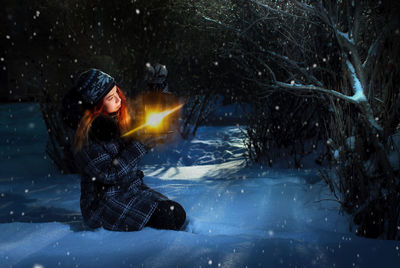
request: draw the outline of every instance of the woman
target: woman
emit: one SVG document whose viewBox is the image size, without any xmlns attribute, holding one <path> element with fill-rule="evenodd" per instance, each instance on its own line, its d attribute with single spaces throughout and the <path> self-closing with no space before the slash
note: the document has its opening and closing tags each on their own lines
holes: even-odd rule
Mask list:
<svg viewBox="0 0 400 268">
<path fill-rule="evenodd" d="M 127 99 L 117 86 L 113 77 L 97 69 L 90 69 L 80 76 L 73 90 L 80 98 L 79 102 L 86 108 L 76 130 L 74 140 L 74 157 L 82 176 L 80 205 L 83 218 L 86 224 L 92 228 L 102 227 L 106 229 L 117 231 L 128 231 L 139 230 L 146 226 L 162 229 L 180 230 L 185 222 L 186 214 L 182 206 L 145 185 L 142 178 L 144 173 L 136 168 L 139 161 L 149 148 L 138 141 L 122 139 L 121 134 L 129 129 L 131 121 Z"/>
</svg>

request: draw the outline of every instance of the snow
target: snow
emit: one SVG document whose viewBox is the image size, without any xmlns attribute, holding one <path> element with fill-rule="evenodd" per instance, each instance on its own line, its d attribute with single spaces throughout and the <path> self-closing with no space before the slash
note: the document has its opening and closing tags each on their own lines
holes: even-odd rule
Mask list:
<svg viewBox="0 0 400 268">
<path fill-rule="evenodd" d="M 360 82 L 358 78 L 357 77 L 355 70 L 353 66 L 349 60 L 346 60 L 346 63 L 351 73 L 353 80 L 354 84 L 353 82 L 354 95 L 350 98 L 357 102 L 362 102 L 367 100 L 365 96 L 364 91 Z"/>
<path fill-rule="evenodd" d="M 334 159 L 339 160 L 340 152 L 340 150 L 335 150 L 334 153 Z"/>
<path fill-rule="evenodd" d="M 348 41 L 350 43 L 354 44 L 354 42 L 353 38 L 350 37 L 349 33 L 346 32 L 346 33 L 339 31 L 341 30 L 336 29 L 337 34 L 338 34 Z M 335 26 L 336 28 L 336 25 Z"/>
<path fill-rule="evenodd" d="M 382 127 L 378 124 L 373 116 L 373 112 L 370 106 L 364 93 L 364 90 L 358 78 L 353 65 L 352 64 L 349 60 L 346 60 L 346 63 L 353 79 L 353 85 L 354 95 L 349 98 L 359 104 L 364 103 L 366 107 L 366 115 L 370 124 L 377 130 L 381 132 L 383 131 Z"/>
<path fill-rule="evenodd" d="M 170 143 L 159 147 L 145 156 L 140 164 L 146 175 L 144 181 L 150 186 L 182 204 L 190 221 L 186 231 L 157 230 L 147 227 L 137 232 L 113 232 L 102 229 L 90 230 L 82 226 L 79 209 L 80 181 L 78 174 L 61 175 L 49 161 L 43 158 L 47 135 L 38 104 L 9 104 L 0 106 L 1 127 L 0 132 L 0 214 L 0 267 L 261 267 L 400 267 L 400 242 L 359 238 L 349 231 L 347 217 L 338 213 L 338 207 L 324 182 L 318 177 L 316 168 L 298 170 L 247 165 L 243 157 L 245 150 L 241 139 L 242 135 L 236 126 L 214 126 L 200 127 L 197 136 L 192 140 L 184 141 L 177 137 Z"/>
<path fill-rule="evenodd" d="M 282 58 L 286 60 L 290 60 L 287 56 L 283 56 L 276 53 L 272 51 L 268 51 L 270 54 L 275 56 L 278 57 Z"/>
</svg>

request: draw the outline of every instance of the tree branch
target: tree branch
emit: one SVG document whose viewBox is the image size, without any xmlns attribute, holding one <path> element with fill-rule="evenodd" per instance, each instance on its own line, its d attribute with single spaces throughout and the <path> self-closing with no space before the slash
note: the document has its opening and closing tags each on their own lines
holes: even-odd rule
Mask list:
<svg viewBox="0 0 400 268">
<path fill-rule="evenodd" d="M 354 104 L 358 105 L 358 102 L 353 99 L 349 96 L 343 94 L 337 91 L 328 89 L 321 87 L 313 85 L 309 85 L 293 84 L 286 83 L 277 81 L 276 84 L 281 87 L 284 88 L 294 90 L 299 90 L 312 91 L 319 92 L 333 96 L 341 99 Z"/>
</svg>

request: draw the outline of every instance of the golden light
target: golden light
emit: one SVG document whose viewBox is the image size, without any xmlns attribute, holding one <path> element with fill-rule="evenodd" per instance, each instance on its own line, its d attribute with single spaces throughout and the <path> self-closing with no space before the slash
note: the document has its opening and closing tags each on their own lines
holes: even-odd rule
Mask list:
<svg viewBox="0 0 400 268">
<path fill-rule="evenodd" d="M 161 123 L 163 119 L 166 115 L 166 112 L 163 112 L 159 113 L 151 113 L 148 117 L 146 121 L 148 126 L 155 128 L 159 126 L 160 126 Z"/>
<path fill-rule="evenodd" d="M 130 135 L 139 130 L 143 128 L 148 127 L 156 128 L 160 126 L 162 122 L 162 121 L 165 117 L 178 110 L 184 105 L 182 104 L 179 105 L 173 108 L 162 112 L 156 113 L 153 112 L 148 115 L 147 118 L 146 123 L 129 131 L 122 135 L 120 136 L 123 137 Z"/>
</svg>

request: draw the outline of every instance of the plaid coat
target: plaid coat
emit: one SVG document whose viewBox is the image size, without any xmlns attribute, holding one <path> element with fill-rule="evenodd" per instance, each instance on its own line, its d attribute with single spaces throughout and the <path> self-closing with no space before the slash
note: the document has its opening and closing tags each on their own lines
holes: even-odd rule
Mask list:
<svg viewBox="0 0 400 268">
<path fill-rule="evenodd" d="M 94 139 L 89 139 L 89 144 L 85 146 L 76 154 L 75 159 L 80 167 L 82 176 L 81 183 L 81 196 L 80 203 L 82 215 L 85 222 L 90 228 L 97 228 L 102 226 L 106 229 L 118 231 L 130 231 L 142 229 L 148 221 L 156 208 L 159 200 L 169 200 L 160 193 L 150 188 L 143 183 L 142 176 L 137 175 L 137 164 L 146 151 L 143 145 L 137 141 L 125 142 L 119 138 L 106 141 L 101 141 Z"/>
</svg>

